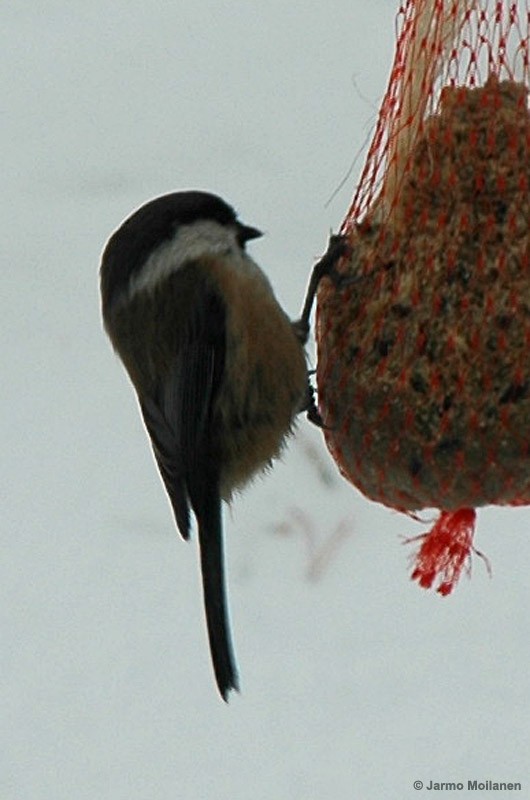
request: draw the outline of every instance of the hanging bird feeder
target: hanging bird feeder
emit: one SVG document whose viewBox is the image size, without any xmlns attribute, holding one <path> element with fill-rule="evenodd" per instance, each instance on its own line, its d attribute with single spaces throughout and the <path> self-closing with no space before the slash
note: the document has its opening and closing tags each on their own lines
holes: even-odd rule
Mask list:
<svg viewBox="0 0 530 800">
<path fill-rule="evenodd" d="M 338 266 L 345 280 L 323 282 L 319 292 L 317 327 L 319 400 L 327 444 L 342 474 L 372 500 L 409 514 L 428 507 L 441 510 L 437 521 L 422 541 L 412 577 L 426 588 L 436 584 L 440 593 L 449 594 L 472 553 L 476 508 L 490 504 L 515 505 L 530 503 L 530 115 L 528 108 L 530 15 L 527 2 L 469 0 L 410 0 L 400 5 L 395 60 L 361 179 L 342 227 L 351 244 L 351 255 Z"/>
</svg>

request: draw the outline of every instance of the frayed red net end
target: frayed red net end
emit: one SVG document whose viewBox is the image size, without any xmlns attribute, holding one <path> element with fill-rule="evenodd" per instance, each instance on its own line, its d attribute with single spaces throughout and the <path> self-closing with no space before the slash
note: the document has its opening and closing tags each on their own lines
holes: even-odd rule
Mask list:
<svg viewBox="0 0 530 800">
<path fill-rule="evenodd" d="M 471 557 L 476 515 L 475 509 L 464 508 L 454 512 L 442 511 L 431 531 L 414 539 L 423 539 L 422 544 L 416 556 L 416 565 L 410 579 L 417 581 L 424 588 L 430 588 L 439 576 L 440 582 L 436 591 L 444 596 L 450 594 Z"/>
</svg>

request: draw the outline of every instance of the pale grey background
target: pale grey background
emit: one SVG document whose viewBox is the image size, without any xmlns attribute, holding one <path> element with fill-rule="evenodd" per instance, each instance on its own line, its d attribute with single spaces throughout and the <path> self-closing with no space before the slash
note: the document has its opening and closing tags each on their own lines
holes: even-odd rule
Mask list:
<svg viewBox="0 0 530 800">
<path fill-rule="evenodd" d="M 1 623 L 0 800 L 320 799 L 407 800 L 431 795 L 413 790 L 412 781 L 520 780 L 530 799 L 528 696 L 530 692 L 528 625 L 529 511 L 488 509 L 480 513 L 476 542 L 494 564 L 491 581 L 479 558 L 453 595 L 445 600 L 410 583 L 407 560 L 413 549 L 400 538 L 421 533 L 426 527 L 365 500 L 336 474 L 319 433 L 303 421 L 289 452 L 272 474 L 254 484 L 226 515 L 231 608 L 243 692 L 226 706 L 216 696 L 206 645 L 195 542 L 186 546 L 175 531 L 128 382 L 100 329 L 97 278 L 98 259 L 106 237 L 132 209 L 153 195 L 187 186 L 216 190 L 237 207 L 244 220 L 268 232 L 251 250 L 269 275 L 289 313 L 298 313 L 311 264 L 343 217 L 364 157 L 358 158 L 346 184 L 326 207 L 371 130 L 392 60 L 396 1 L 333 0 L 328 3 L 99 0 L 4 3 L 1 28 L 2 302 L 2 421 L 0 605 Z M 306 537 L 293 520 L 303 510 L 327 562 L 312 580 Z"/>
</svg>

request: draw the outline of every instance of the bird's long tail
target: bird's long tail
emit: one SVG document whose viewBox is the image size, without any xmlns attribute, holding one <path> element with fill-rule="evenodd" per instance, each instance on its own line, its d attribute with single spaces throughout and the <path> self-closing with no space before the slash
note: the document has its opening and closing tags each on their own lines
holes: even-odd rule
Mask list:
<svg viewBox="0 0 530 800">
<path fill-rule="evenodd" d="M 200 551 L 204 601 L 208 634 L 212 661 L 217 685 L 225 702 L 231 689 L 238 690 L 238 679 L 230 632 L 225 578 L 221 510 L 221 502 L 217 495 L 203 506 L 205 512 L 198 517 Z"/>
</svg>

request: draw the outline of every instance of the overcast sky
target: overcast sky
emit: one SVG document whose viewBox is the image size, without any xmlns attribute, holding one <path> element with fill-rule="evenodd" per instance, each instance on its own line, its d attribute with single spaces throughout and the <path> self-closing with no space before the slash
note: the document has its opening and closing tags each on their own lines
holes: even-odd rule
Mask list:
<svg viewBox="0 0 530 800">
<path fill-rule="evenodd" d="M 428 527 L 367 501 L 338 475 L 319 433 L 303 421 L 284 461 L 250 487 L 225 515 L 231 610 L 242 691 L 226 707 L 215 692 L 205 634 L 195 540 L 187 545 L 177 536 L 128 381 L 101 330 L 97 280 L 98 261 L 106 238 L 128 213 L 148 198 L 177 188 L 201 188 L 218 192 L 237 208 L 243 220 L 268 234 L 250 246 L 291 316 L 298 314 L 311 266 L 349 205 L 392 62 L 395 0 L 335 0 L 325 3 L 167 1 L 21 0 L 4 6 L 0 33 L 2 98 L 2 378 L 0 396 L 2 426 L 0 604 L 1 633 L 0 800 L 206 800 L 299 800 L 405 800 L 431 796 L 413 781 L 521 780 L 520 797 L 530 797 L 528 698 L 530 694 L 528 630 L 530 515 L 527 509 L 485 509 L 479 514 L 476 545 L 492 562 L 492 579 L 479 558 L 449 599 L 421 590 L 409 580 L 412 545 L 402 543 Z M 461 790 L 458 797 L 509 796 Z"/>
</svg>

